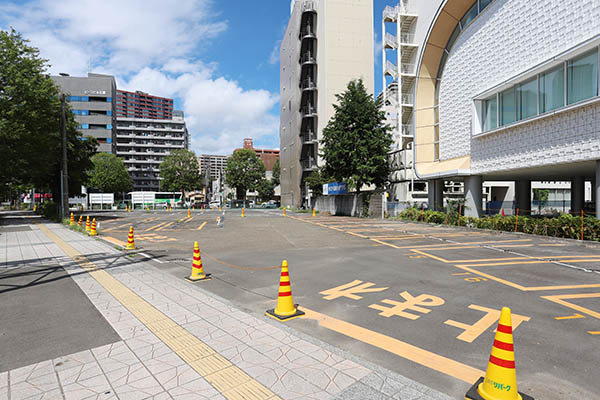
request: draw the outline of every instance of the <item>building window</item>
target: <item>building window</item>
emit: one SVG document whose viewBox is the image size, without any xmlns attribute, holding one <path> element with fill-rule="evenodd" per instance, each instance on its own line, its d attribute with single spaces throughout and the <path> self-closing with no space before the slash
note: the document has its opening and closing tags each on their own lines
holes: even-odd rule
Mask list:
<svg viewBox="0 0 600 400">
<path fill-rule="evenodd" d="M 463 28 L 469 24 L 478 14 L 479 12 L 478 4 L 476 1 L 475 3 L 463 17 L 460 22 Z"/>
<path fill-rule="evenodd" d="M 564 66 L 560 65 L 559 67 L 540 75 L 540 112 L 544 113 L 558 108 L 564 106 Z"/>
<path fill-rule="evenodd" d="M 87 110 L 72 110 L 73 114 L 76 115 L 89 115 L 89 111 Z"/>
<path fill-rule="evenodd" d="M 108 110 L 107 112 L 106 110 L 106 115 L 108 116 L 112 116 L 112 111 Z"/>
<path fill-rule="evenodd" d="M 107 124 L 106 127 L 107 131 L 108 130 L 112 129 L 112 125 L 111 124 Z"/>
<path fill-rule="evenodd" d="M 69 96 L 68 95 L 67 100 L 70 101 L 87 102 L 89 101 L 89 97 L 87 96 Z"/>
<path fill-rule="evenodd" d="M 568 104 L 572 104 L 598 95 L 598 50 L 597 48 L 592 51 L 568 61 L 567 72 Z"/>
<path fill-rule="evenodd" d="M 111 97 L 107 97 L 106 100 L 106 102 L 112 102 L 112 98 Z"/>
<path fill-rule="evenodd" d="M 89 124 L 80 124 L 79 127 L 81 129 L 89 129 Z"/>
<path fill-rule="evenodd" d="M 500 109 L 500 113 L 501 125 L 506 125 L 512 123 L 516 121 L 516 102 L 515 89 L 514 87 L 505 91 L 500 94 L 500 100 L 501 104 Z"/>
<path fill-rule="evenodd" d="M 497 96 L 495 95 L 483 101 L 483 130 L 486 131 L 498 128 L 497 127 Z"/>
<path fill-rule="evenodd" d="M 518 85 L 517 93 L 518 95 L 518 120 L 526 119 L 533 116 L 537 115 L 538 111 L 537 109 L 538 105 L 537 92 L 537 77 Z"/>
<path fill-rule="evenodd" d="M 112 143 L 112 138 L 107 138 L 106 141 L 106 143 Z"/>
</svg>

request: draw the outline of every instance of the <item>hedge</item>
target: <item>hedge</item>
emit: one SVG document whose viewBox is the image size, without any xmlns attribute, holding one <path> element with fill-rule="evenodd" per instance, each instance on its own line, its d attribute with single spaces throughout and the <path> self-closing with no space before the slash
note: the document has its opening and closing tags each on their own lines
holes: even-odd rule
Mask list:
<svg viewBox="0 0 600 400">
<path fill-rule="evenodd" d="M 479 218 L 460 216 L 460 225 L 484 229 L 514 232 L 516 223 L 518 232 L 555 237 L 577 239 L 581 239 L 582 225 L 581 217 L 568 214 L 562 214 L 557 217 L 541 217 L 519 216 L 517 221 L 517 216 L 504 216 L 498 215 Z M 436 211 L 410 208 L 405 210 L 396 218 L 404 220 L 418 221 L 435 224 L 441 224 L 458 225 L 458 212 L 447 213 Z M 583 240 L 600 241 L 600 220 L 593 216 L 584 216 L 583 225 Z"/>
</svg>

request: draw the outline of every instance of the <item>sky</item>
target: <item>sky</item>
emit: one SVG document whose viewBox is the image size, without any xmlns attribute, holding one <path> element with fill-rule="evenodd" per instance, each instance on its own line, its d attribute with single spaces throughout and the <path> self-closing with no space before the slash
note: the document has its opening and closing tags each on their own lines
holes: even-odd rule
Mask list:
<svg viewBox="0 0 600 400">
<path fill-rule="evenodd" d="M 86 76 L 88 72 L 104 73 L 115 76 L 118 89 L 139 90 L 155 95 L 174 99 L 175 108 L 184 110 L 186 123 L 192 138 L 191 149 L 197 154 L 228 154 L 242 146 L 243 138 L 252 136 L 255 147 L 279 149 L 279 48 L 290 14 L 289 0 L 54 0 L 0 0 L 0 29 L 7 30 L 12 27 L 39 49 L 42 57 L 49 60 L 49 73 L 54 75 L 63 72 L 75 76 Z M 396 5 L 396 0 L 374 0 L 375 55 L 374 60 L 376 94 L 381 91 L 381 16 L 384 5 Z"/>
</svg>

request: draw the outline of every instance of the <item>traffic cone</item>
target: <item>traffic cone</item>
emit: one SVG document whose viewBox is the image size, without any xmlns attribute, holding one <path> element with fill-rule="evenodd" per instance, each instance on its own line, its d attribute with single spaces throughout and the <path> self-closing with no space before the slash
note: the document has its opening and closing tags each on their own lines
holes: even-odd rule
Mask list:
<svg viewBox="0 0 600 400">
<path fill-rule="evenodd" d="M 242 210 L 241 217 L 245 217 L 245 209 L 243 206 Z"/>
<path fill-rule="evenodd" d="M 83 227 L 82 226 L 82 220 L 83 218 L 81 214 L 78 221 L 78 223 L 77 223 L 79 228 Z"/>
<path fill-rule="evenodd" d="M 281 267 L 281 272 L 279 290 L 276 309 L 266 310 L 266 314 L 281 321 L 299 317 L 305 314 L 303 311 L 298 310 L 293 301 L 287 260 L 283 260 Z"/>
<path fill-rule="evenodd" d="M 312 216 L 315 217 L 316 215 L 316 210 L 317 209 L 313 208 Z"/>
<path fill-rule="evenodd" d="M 506 216 L 505 215 L 503 207 L 502 210 L 502 217 Z"/>
<path fill-rule="evenodd" d="M 73 212 L 71 212 L 70 217 L 70 226 L 71 226 L 75 225 L 75 221 Z"/>
<path fill-rule="evenodd" d="M 209 274 L 205 274 L 203 269 L 201 257 L 199 249 L 198 242 L 196 241 L 194 242 L 193 257 L 193 262 L 191 275 L 185 279 L 191 282 L 195 282 L 207 280 L 211 279 Z"/>
<path fill-rule="evenodd" d="M 286 208 L 283 208 L 283 215 L 285 218 L 286 214 Z"/>
<path fill-rule="evenodd" d="M 96 221 L 94 217 L 91 226 L 91 228 L 89 234 L 91 236 L 96 236 L 97 234 L 96 225 Z"/>
<path fill-rule="evenodd" d="M 507 307 L 503 307 L 501 313 L 494 341 L 491 352 L 485 377 L 481 377 L 470 389 L 465 396 L 465 399 L 478 400 L 533 400 L 533 398 L 517 391 L 517 386 L 512 328 L 511 315 L 511 310 Z"/>
<path fill-rule="evenodd" d="M 134 230 L 133 226 L 130 226 L 126 248 L 128 250 L 133 250 L 135 249 L 134 234 Z"/>
<path fill-rule="evenodd" d="M 33 207 L 33 212 L 36 212 L 37 210 L 37 206 L 35 203 Z"/>
<path fill-rule="evenodd" d="M 85 231 L 89 233 L 90 229 L 90 219 L 88 215 L 86 218 L 86 222 Z"/>
<path fill-rule="evenodd" d="M 187 218 L 190 218 L 191 216 L 191 211 L 188 207 L 187 216 Z"/>
</svg>

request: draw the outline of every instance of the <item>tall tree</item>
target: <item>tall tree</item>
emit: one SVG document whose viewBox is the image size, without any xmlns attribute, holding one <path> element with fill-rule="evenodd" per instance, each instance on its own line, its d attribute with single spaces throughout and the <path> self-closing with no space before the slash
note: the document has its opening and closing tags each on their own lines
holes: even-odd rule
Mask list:
<svg viewBox="0 0 600 400">
<path fill-rule="evenodd" d="M 274 163 L 272 171 L 272 176 L 271 180 L 275 186 L 278 186 L 280 183 L 280 162 L 278 158 Z"/>
<path fill-rule="evenodd" d="M 106 153 L 100 153 L 92 156 L 93 169 L 91 170 L 88 185 L 105 193 L 116 193 L 129 191 L 132 187 L 132 180 L 122 160 L 115 155 Z"/>
<path fill-rule="evenodd" d="M 360 195 L 360 189 L 365 184 L 374 184 L 380 187 L 384 184 L 390 173 L 388 154 L 392 143 L 391 128 L 385 124 L 385 113 L 381 108 L 381 100 L 374 101 L 371 95 L 367 93 L 362 80 L 350 81 L 345 92 L 336 96 L 338 103 L 333 105 L 335 113 L 323 131 L 323 139 L 321 143 L 321 154 L 325 162 L 324 173 L 337 181 L 343 181 L 356 189 L 355 204 L 353 214 L 358 213 L 357 201 Z"/>
<path fill-rule="evenodd" d="M 31 46 L 12 28 L 10 32 L 0 30 L 0 155 L 0 186 L 14 186 L 22 184 L 31 184 L 42 190 L 51 190 L 55 200 L 59 199 L 62 152 L 61 129 L 61 106 L 58 88 L 47 74 L 48 65 L 46 60 L 39 57 L 39 50 Z M 87 178 L 86 172 L 91 166 L 90 158 L 96 150 L 97 142 L 93 139 L 84 140 L 79 132 L 68 104 L 66 108 L 67 147 L 69 166 L 69 187 L 71 194 L 79 193 L 80 186 Z"/>
<path fill-rule="evenodd" d="M 275 183 L 274 185 L 273 181 L 265 178 L 263 178 L 258 184 L 256 189 L 258 193 L 258 196 L 262 201 L 266 201 L 271 200 L 274 195 Z"/>
<path fill-rule="evenodd" d="M 225 174 L 225 180 L 228 185 L 236 189 L 236 198 L 246 200 L 246 192 L 249 190 L 256 190 L 258 185 L 265 176 L 265 166 L 252 149 L 243 149 L 233 153 L 228 159 Z"/>
<path fill-rule="evenodd" d="M 198 160 L 196 156 L 192 151 L 182 149 L 173 151 L 170 155 L 166 157 L 160 165 L 160 176 L 163 180 L 161 186 L 163 190 L 172 191 L 180 191 L 182 194 L 182 200 L 185 200 L 185 191 L 190 191 L 202 188 L 202 178 L 200 172 Z"/>
</svg>

